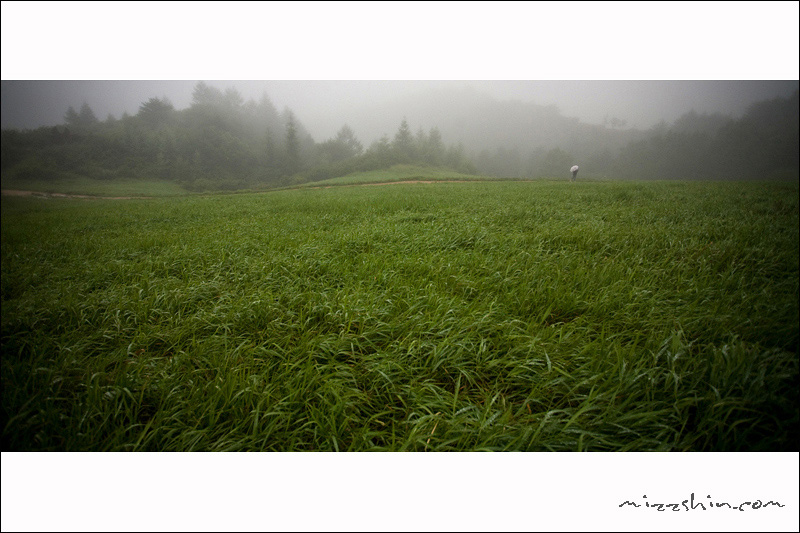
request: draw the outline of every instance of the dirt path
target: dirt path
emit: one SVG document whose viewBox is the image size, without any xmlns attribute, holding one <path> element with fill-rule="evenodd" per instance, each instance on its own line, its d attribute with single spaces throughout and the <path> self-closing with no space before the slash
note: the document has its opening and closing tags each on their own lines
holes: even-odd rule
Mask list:
<svg viewBox="0 0 800 533">
<path fill-rule="evenodd" d="M 150 198 L 148 197 L 128 197 L 124 196 L 110 197 L 103 196 L 81 195 L 74 194 L 54 193 L 43 192 L 35 191 L 19 190 L 3 189 L 0 193 L 4 196 L 32 196 L 46 198 L 68 198 L 91 199 L 131 199 Z"/>
<path fill-rule="evenodd" d="M 135 197 L 129 196 L 114 196 L 116 197 L 72 194 L 42 192 L 38 191 L 20 190 L 4 189 L 0 191 L 3 196 L 32 196 L 44 198 L 66 198 L 89 199 L 114 199 L 118 200 L 131 199 L 143 199 L 152 197 L 140 196 Z M 314 186 L 306 187 L 295 187 L 295 189 L 323 189 L 343 187 L 386 186 L 384 185 L 417 184 L 450 183 L 463 183 L 472 181 L 470 180 L 406 180 L 404 181 L 398 181 L 371 183 L 340 185 Z"/>
<path fill-rule="evenodd" d="M 306 189 L 313 189 L 343 187 L 375 186 L 405 184 L 421 184 L 444 183 L 463 183 L 471 181 L 469 180 L 403 180 L 399 181 L 371 183 L 340 185 L 314 186 L 304 187 L 298 187 L 299 190 L 301 188 Z"/>
</svg>

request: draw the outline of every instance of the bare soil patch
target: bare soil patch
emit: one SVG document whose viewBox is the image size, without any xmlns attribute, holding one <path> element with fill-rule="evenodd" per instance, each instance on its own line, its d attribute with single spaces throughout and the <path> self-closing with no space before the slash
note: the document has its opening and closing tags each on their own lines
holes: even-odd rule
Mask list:
<svg viewBox="0 0 800 533">
<path fill-rule="evenodd" d="M 463 183 L 469 180 L 402 180 L 400 181 L 356 184 L 342 185 L 331 185 L 323 186 L 305 187 L 308 189 L 314 189 L 340 187 L 376 186 L 406 184 L 421 184 L 444 183 Z"/>
<path fill-rule="evenodd" d="M 54 193 L 35 191 L 19 190 L 3 189 L 0 193 L 4 196 L 32 196 L 46 198 L 67 198 L 90 199 L 126 199 L 149 198 L 147 197 L 140 197 L 118 196 L 112 197 L 104 196 L 82 195 L 74 194 Z"/>
<path fill-rule="evenodd" d="M 151 197 L 139 196 L 100 196 L 75 194 L 55 193 L 36 191 L 23 190 L 3 189 L 0 193 L 4 196 L 31 196 L 45 198 L 62 198 L 85 199 L 116 199 L 120 200 L 129 199 L 142 199 Z M 470 180 L 405 180 L 403 181 L 397 181 L 370 183 L 305 187 L 308 189 L 315 189 L 341 187 L 386 186 L 384 185 L 417 184 L 450 183 L 464 183 Z"/>
</svg>

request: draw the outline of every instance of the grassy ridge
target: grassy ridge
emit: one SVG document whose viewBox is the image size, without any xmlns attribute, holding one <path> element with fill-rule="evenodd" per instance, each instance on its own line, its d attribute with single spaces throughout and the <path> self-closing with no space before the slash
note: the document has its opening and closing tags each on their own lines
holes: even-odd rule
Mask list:
<svg viewBox="0 0 800 533">
<path fill-rule="evenodd" d="M 285 191 L 262 194 L 123 201 L 2 198 L 2 360 L 3 450 L 611 450 L 791 450 L 798 436 L 798 194 L 797 185 L 738 183 L 517 183 L 487 182 Z"/>
<path fill-rule="evenodd" d="M 100 180 L 77 176 L 71 179 L 48 180 L 14 179 L 4 176 L 2 182 L 2 189 L 33 191 L 39 193 L 49 193 L 73 195 L 84 195 L 102 197 L 170 197 L 197 194 L 195 190 L 191 191 L 172 181 L 159 180 L 131 179 Z M 345 185 L 359 185 L 383 183 L 399 181 L 426 180 L 437 181 L 451 180 L 466 181 L 484 181 L 486 177 L 465 174 L 439 167 L 429 167 L 416 165 L 398 164 L 388 169 L 353 173 L 346 176 L 311 182 L 285 188 L 309 188 Z M 247 190 L 241 190 L 236 192 L 256 192 L 275 187 L 263 186 Z"/>
<path fill-rule="evenodd" d="M 487 181 L 487 177 L 466 174 L 443 168 L 403 164 L 399 164 L 386 169 L 358 172 L 340 177 L 306 183 L 299 186 L 301 188 L 308 188 L 350 185 L 362 185 L 402 181 Z"/>
</svg>

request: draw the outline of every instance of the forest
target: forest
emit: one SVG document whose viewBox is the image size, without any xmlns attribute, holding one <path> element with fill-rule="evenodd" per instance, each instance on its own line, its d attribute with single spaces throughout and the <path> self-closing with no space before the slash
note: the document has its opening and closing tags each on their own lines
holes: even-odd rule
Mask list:
<svg viewBox="0 0 800 533">
<path fill-rule="evenodd" d="M 689 111 L 670 124 L 663 121 L 649 130 L 625 129 L 625 123 L 613 118 L 602 125 L 589 125 L 565 116 L 551 106 L 487 100 L 462 107 L 462 114 L 455 122 L 442 115 L 432 117 L 443 125 L 417 129 L 404 118 L 392 136 L 385 134 L 365 147 L 352 127 L 344 123 L 334 137 L 316 141 L 289 107 L 279 111 L 267 94 L 246 101 L 235 87 L 221 90 L 199 81 L 194 87 L 191 106 L 179 110 L 166 98 L 153 97 L 142 103 L 135 115 L 99 119 L 88 103 L 67 109 L 62 124 L 30 130 L 4 129 L 2 133 L 2 174 L 18 185 L 28 180 L 53 181 L 81 176 L 101 180 L 146 178 L 172 181 L 191 191 L 284 187 L 407 163 L 447 168 L 464 173 L 509 178 L 563 178 L 572 164 L 579 163 L 583 179 L 632 179 L 797 180 L 799 175 L 798 95 L 753 103 L 741 118 Z"/>
</svg>

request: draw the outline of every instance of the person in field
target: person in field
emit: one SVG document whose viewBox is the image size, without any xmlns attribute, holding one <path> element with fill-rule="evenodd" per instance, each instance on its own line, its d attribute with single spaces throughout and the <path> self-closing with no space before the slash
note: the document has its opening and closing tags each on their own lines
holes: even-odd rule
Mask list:
<svg viewBox="0 0 800 533">
<path fill-rule="evenodd" d="M 570 168 L 572 175 L 571 181 L 574 181 L 576 178 L 579 168 L 579 165 L 575 165 Z"/>
</svg>

